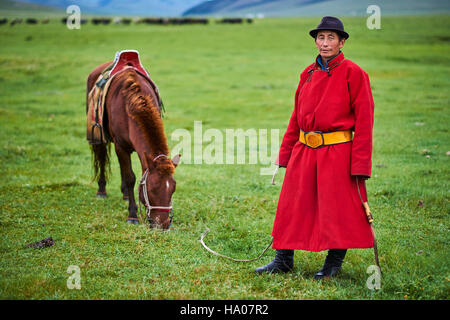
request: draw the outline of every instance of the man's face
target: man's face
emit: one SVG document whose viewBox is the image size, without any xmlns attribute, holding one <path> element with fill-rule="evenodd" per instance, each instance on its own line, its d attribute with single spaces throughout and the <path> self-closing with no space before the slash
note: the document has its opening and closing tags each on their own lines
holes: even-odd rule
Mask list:
<svg viewBox="0 0 450 320">
<path fill-rule="evenodd" d="M 328 60 L 338 54 L 340 49 L 344 47 L 345 39 L 339 41 L 339 37 L 337 33 L 333 31 L 323 30 L 325 31 L 319 31 L 316 38 L 315 42 L 320 54 L 323 59 Z"/>
</svg>

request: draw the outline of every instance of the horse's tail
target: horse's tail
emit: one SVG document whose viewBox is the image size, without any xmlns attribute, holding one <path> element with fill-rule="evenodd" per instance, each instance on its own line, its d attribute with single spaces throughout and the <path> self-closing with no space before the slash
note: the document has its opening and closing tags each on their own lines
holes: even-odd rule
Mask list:
<svg viewBox="0 0 450 320">
<path fill-rule="evenodd" d="M 92 163 L 94 171 L 93 181 L 97 181 L 101 176 L 103 171 L 103 176 L 106 182 L 111 174 L 110 159 L 110 155 L 111 145 L 109 142 L 105 144 L 97 144 L 91 145 L 92 159 Z"/>
</svg>

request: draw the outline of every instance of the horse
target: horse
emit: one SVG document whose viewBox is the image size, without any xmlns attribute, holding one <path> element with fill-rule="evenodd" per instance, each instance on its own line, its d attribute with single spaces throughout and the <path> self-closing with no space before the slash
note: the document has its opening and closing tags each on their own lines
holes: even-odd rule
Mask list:
<svg viewBox="0 0 450 320">
<path fill-rule="evenodd" d="M 110 172 L 110 146 L 112 141 L 120 164 L 121 180 L 121 188 L 123 199 L 129 201 L 127 223 L 138 224 L 137 209 L 134 193 L 136 178 L 132 168 L 131 153 L 137 152 L 141 164 L 142 176 L 138 189 L 139 193 L 139 201 L 143 203 L 146 209 L 147 219 L 151 227 L 156 227 L 167 230 L 171 224 L 172 196 L 176 188 L 176 182 L 173 176 L 175 170 L 181 158 L 179 154 L 172 159 L 168 157 L 169 150 L 161 116 L 161 111 L 155 91 L 147 79 L 133 68 L 126 68 L 112 78 L 105 100 L 104 113 L 104 129 L 109 138 L 107 143 L 90 145 L 93 156 L 94 180 L 98 180 L 98 186 L 97 197 L 106 198 L 106 187 L 107 179 Z M 89 75 L 87 81 L 87 96 L 101 73 L 112 62 L 108 62 L 96 67 Z"/>
</svg>

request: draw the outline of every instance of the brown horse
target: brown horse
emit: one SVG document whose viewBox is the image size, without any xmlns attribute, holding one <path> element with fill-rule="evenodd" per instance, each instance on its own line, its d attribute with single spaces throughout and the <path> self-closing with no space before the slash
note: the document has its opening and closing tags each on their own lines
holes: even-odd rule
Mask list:
<svg viewBox="0 0 450 320">
<path fill-rule="evenodd" d="M 134 189 L 136 178 L 132 168 L 130 154 L 136 151 L 140 159 L 143 177 L 139 186 L 139 200 L 146 206 L 147 218 L 151 225 L 166 229 L 170 228 L 171 220 L 170 212 L 172 207 L 171 199 L 176 186 L 173 174 L 180 159 L 180 155 L 175 156 L 172 160 L 168 157 L 169 151 L 161 117 L 161 112 L 156 94 L 153 88 L 146 79 L 132 68 L 128 68 L 113 77 L 106 97 L 104 121 L 105 130 L 114 144 L 116 153 L 120 164 L 122 182 L 121 189 L 124 199 L 129 201 L 129 215 L 127 219 L 128 223 L 138 224 L 137 207 L 134 195 Z M 95 180 L 98 179 L 98 197 L 106 197 L 107 168 L 109 168 L 109 157 L 110 143 L 93 145 Z M 90 92 L 100 74 L 110 62 L 97 66 L 90 74 L 87 81 L 87 94 Z"/>
</svg>

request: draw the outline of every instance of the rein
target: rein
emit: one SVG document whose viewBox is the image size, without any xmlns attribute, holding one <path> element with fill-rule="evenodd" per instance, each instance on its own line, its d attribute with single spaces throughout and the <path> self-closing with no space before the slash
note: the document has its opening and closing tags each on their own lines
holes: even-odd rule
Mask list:
<svg viewBox="0 0 450 320">
<path fill-rule="evenodd" d="M 270 242 L 267 247 L 263 250 L 261 254 L 255 258 L 249 259 L 237 259 L 223 255 L 211 249 L 205 244 L 203 240 L 209 232 L 210 230 L 207 226 L 205 231 L 201 236 L 201 237 L 200 241 L 204 248 L 211 253 L 217 256 L 231 260 L 237 262 L 248 262 L 255 261 L 261 258 L 267 251 L 271 246 L 273 242 L 273 238 Z"/>
<path fill-rule="evenodd" d="M 139 185 L 142 186 L 143 195 L 145 203 L 147 220 L 150 222 L 150 226 L 152 227 L 156 224 L 155 223 L 151 217 L 150 214 L 151 210 L 158 210 L 166 212 L 169 212 L 169 216 L 170 222 L 171 224 L 173 219 L 172 203 L 172 199 L 171 198 L 170 206 L 152 206 L 148 198 L 147 185 L 147 178 L 149 173 L 149 169 L 147 168 L 144 173 L 142 177 Z M 156 157 L 152 160 L 154 161 L 163 156 L 167 158 L 167 155 L 163 154 L 161 154 Z M 139 199 L 139 215 L 141 215 L 141 203 Z M 140 193 L 140 189 L 139 189 L 139 195 Z"/>
<path fill-rule="evenodd" d="M 199 240 L 204 248 L 209 252 L 217 256 L 230 260 L 237 262 L 250 262 L 255 261 L 261 258 L 267 251 L 271 246 L 273 242 L 273 237 L 272 239 L 265 249 L 263 250 L 261 254 L 254 258 L 250 259 L 236 259 L 219 253 L 211 249 L 204 243 L 204 239 L 206 236 L 210 231 L 210 230 L 207 226 L 205 231 L 201 236 L 200 240 Z M 278 170 L 279 166 L 277 166 L 272 178 L 272 185 L 276 184 L 275 183 L 275 177 Z"/>
<path fill-rule="evenodd" d="M 250 259 L 236 259 L 219 253 L 211 249 L 204 243 L 204 239 L 210 230 L 207 226 L 205 232 L 201 236 L 200 241 L 202 245 L 206 250 L 214 255 L 230 260 L 237 262 L 250 262 L 255 261 L 261 258 L 267 251 L 271 246 L 273 242 L 273 237 L 268 245 L 262 252 L 261 254 L 254 258 Z M 379 269 L 381 274 L 381 268 L 379 263 L 377 243 L 375 232 L 373 224 L 373 218 L 371 213 L 367 202 L 364 202 L 360 192 L 359 185 L 358 177 L 356 177 L 356 183 L 359 197 L 364 208 L 366 212 L 368 222 L 372 230 L 374 238 L 374 252 L 376 264 Z M 275 177 L 278 171 L 279 166 L 277 166 L 272 178 L 272 184 L 275 185 Z"/>
</svg>

